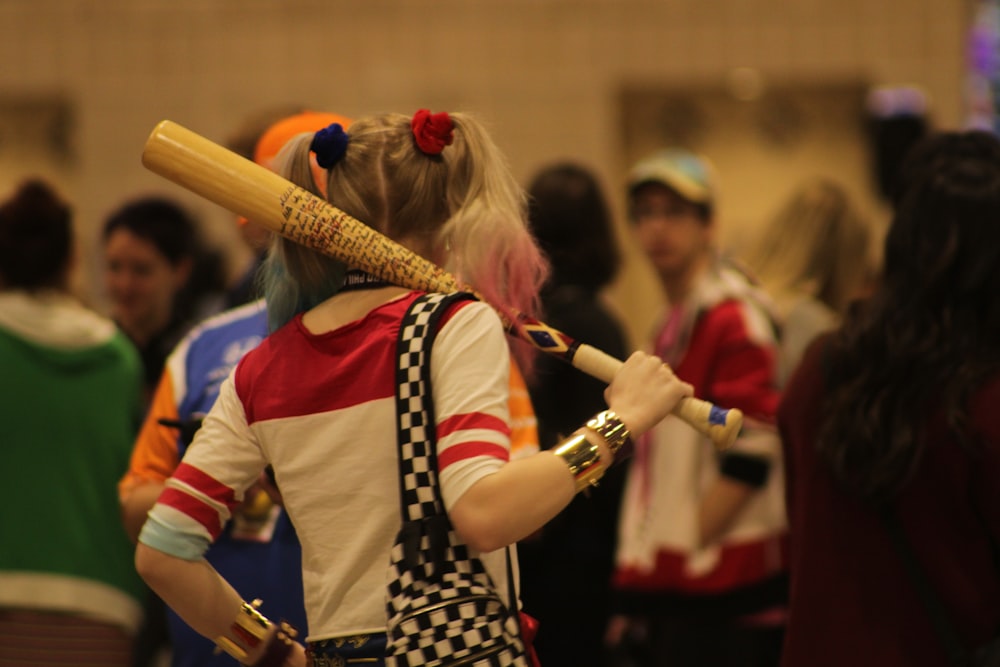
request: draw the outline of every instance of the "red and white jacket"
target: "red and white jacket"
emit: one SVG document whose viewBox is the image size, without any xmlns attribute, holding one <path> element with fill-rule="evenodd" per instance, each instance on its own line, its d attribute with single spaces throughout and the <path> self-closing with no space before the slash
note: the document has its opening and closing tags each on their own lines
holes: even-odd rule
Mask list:
<svg viewBox="0 0 1000 667">
<path fill-rule="evenodd" d="M 739 408 L 745 415 L 744 430 L 730 451 L 732 456 L 718 454 L 709 440 L 676 417 L 668 417 L 637 444 L 636 455 L 631 461 L 620 520 L 615 586 L 621 593 L 671 595 L 681 598 L 719 596 L 765 581 L 786 570 L 786 525 L 780 444 L 773 423 L 779 397 L 775 372 L 776 348 L 775 329 L 766 298 L 735 269 L 719 262 L 702 276 L 685 302 L 669 307 L 652 348 L 673 367 L 677 375 L 694 386 L 695 395 L 724 408 Z M 760 488 L 721 539 L 699 549 L 698 511 L 704 491 L 722 475 L 745 474 L 749 464 L 750 476 Z"/>
</svg>

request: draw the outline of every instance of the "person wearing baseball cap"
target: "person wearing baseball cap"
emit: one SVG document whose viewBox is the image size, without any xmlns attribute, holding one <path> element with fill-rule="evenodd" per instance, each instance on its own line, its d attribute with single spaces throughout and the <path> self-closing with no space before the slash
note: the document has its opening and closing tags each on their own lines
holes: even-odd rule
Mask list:
<svg viewBox="0 0 1000 667">
<path fill-rule="evenodd" d="M 655 270 L 667 298 L 667 306 L 649 347 L 696 389 L 694 394 L 727 408 L 740 408 L 747 418 L 737 443 L 719 456 L 710 441 L 676 418 L 665 419 L 636 445 L 622 506 L 614 583 L 618 615 L 612 620 L 607 639 L 613 647 L 639 642 L 655 664 L 687 665 L 778 665 L 783 634 L 783 613 L 787 596 L 786 537 L 779 441 L 773 423 L 779 396 L 776 386 L 776 328 L 767 297 L 715 249 L 717 189 L 716 172 L 708 159 L 686 149 L 672 148 L 653 153 L 627 171 L 628 212 L 634 236 Z"/>
<path fill-rule="evenodd" d="M 715 184 L 713 169 L 707 159 L 682 149 L 665 149 L 636 163 L 628 173 L 629 216 L 637 239 L 656 270 L 670 301 L 681 301 L 693 280 L 707 268 L 713 255 Z"/>
</svg>

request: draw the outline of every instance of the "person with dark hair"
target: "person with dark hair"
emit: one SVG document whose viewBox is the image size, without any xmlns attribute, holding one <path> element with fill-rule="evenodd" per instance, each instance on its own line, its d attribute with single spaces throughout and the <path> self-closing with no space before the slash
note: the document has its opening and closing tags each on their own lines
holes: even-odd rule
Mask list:
<svg viewBox="0 0 1000 667">
<path fill-rule="evenodd" d="M 783 469 L 774 419 L 777 402 L 775 321 L 769 300 L 745 274 L 718 252 L 715 246 L 717 190 L 715 172 L 708 159 L 685 149 L 669 148 L 655 153 L 633 165 L 627 177 L 630 223 L 636 239 L 652 265 L 669 302 L 652 341 L 652 350 L 695 387 L 696 394 L 718 405 L 741 409 L 746 418 L 739 436 L 730 448 L 720 453 L 709 440 L 677 418 L 668 417 L 639 442 L 630 463 L 623 497 L 615 575 L 616 606 L 622 613 L 614 618 L 607 637 L 612 644 L 633 640 L 637 651 L 647 652 L 648 664 L 700 667 L 764 667 L 778 664 L 785 612 L 787 573 L 784 555 L 787 530 L 783 504 Z"/>
<path fill-rule="evenodd" d="M 109 216 L 102 231 L 105 259 L 105 286 L 111 302 L 111 316 L 139 350 L 145 371 L 147 401 L 158 382 L 166 357 L 184 334 L 199 320 L 218 309 L 217 305 L 206 303 L 205 299 L 220 293 L 224 284 L 219 263 L 201 243 L 197 222 L 185 209 L 172 200 L 159 197 L 147 197 L 128 202 Z"/>
<path fill-rule="evenodd" d="M 547 667 L 600 665 L 605 663 L 603 633 L 609 620 L 611 576 L 619 505 L 624 481 L 624 466 L 615 466 L 608 471 L 597 490 L 577 497 L 536 535 L 518 544 L 524 609 L 540 622 L 535 644 L 542 664 Z M 618 321 L 601 302 L 599 291 L 611 282 L 621 261 L 606 200 L 597 179 L 588 169 L 573 163 L 558 163 L 540 170 L 528 187 L 528 217 L 531 230 L 551 264 L 551 274 L 541 293 L 545 322 L 619 359 L 627 355 L 625 336 Z M 540 358 L 529 390 L 538 420 L 540 443 L 552 444 L 603 407 L 605 384 L 554 358 Z M 579 586 L 585 580 L 592 584 Z"/>
<path fill-rule="evenodd" d="M 71 210 L 45 182 L 28 181 L 0 206 L 0 380 L 0 417 L 4 463 L 0 468 L 0 483 L 11 499 L 0 505 L 0 665 L 81 665 L 89 667 L 124 667 L 129 664 L 132 640 L 141 620 L 141 583 L 133 567 L 129 542 L 120 523 L 114 484 L 126 467 L 140 416 L 141 367 L 134 348 L 112 322 L 84 307 L 69 291 L 75 249 Z"/>
<path fill-rule="evenodd" d="M 996 560 L 1000 529 L 1000 425 L 996 406 L 1000 396 L 1000 148 L 997 137 L 983 132 L 945 132 L 926 139 L 910 154 L 895 196 L 894 216 L 884 244 L 884 267 L 871 297 L 851 310 L 840 328 L 812 343 L 790 383 L 778 413 L 788 469 L 787 499 L 791 529 L 791 600 L 783 664 L 816 667 L 863 663 L 914 667 L 998 663 L 964 661 L 995 642 L 1000 624 L 1000 573 Z"/>
<path fill-rule="evenodd" d="M 873 185 L 877 194 L 886 202 L 891 202 L 900 172 L 905 169 L 908 153 L 932 131 L 932 121 L 928 114 L 929 101 L 925 92 L 920 88 L 909 86 L 878 86 L 869 91 L 866 100 L 866 128 L 868 136 Z"/>
</svg>

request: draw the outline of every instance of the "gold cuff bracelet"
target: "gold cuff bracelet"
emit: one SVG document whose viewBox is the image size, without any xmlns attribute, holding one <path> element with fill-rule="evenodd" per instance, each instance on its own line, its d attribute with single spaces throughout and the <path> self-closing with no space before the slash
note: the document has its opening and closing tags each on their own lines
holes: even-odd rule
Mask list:
<svg viewBox="0 0 1000 667">
<path fill-rule="evenodd" d="M 557 456 L 563 459 L 569 468 L 575 480 L 577 493 L 591 485 L 595 486 L 604 473 L 604 466 L 601 461 L 599 447 L 588 440 L 584 434 L 578 434 L 562 442 L 553 452 Z"/>
<path fill-rule="evenodd" d="M 214 640 L 217 646 L 241 663 L 245 663 L 250 652 L 257 647 L 268 634 L 271 624 L 258 610 L 262 600 L 255 600 L 251 603 L 244 602 L 230 628 L 228 635 L 221 635 Z"/>
<path fill-rule="evenodd" d="M 613 456 L 616 456 L 620 449 L 630 442 L 630 433 L 628 429 L 614 411 L 606 410 L 597 414 L 585 424 L 587 428 L 604 437 L 605 441 Z"/>
</svg>

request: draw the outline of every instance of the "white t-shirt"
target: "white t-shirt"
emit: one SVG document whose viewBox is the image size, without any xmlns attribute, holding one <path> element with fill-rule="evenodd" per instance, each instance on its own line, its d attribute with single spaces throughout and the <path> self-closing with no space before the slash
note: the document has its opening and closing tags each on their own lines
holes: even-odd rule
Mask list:
<svg viewBox="0 0 1000 667">
<path fill-rule="evenodd" d="M 152 526 L 140 539 L 151 546 L 186 558 L 196 558 L 219 533 L 244 491 L 271 464 L 286 508 L 302 544 L 305 600 L 311 640 L 382 631 L 385 627 L 385 588 L 390 548 L 401 523 L 396 433 L 395 391 L 396 343 L 400 320 L 417 293 L 412 293 L 372 310 L 366 317 L 319 336 L 309 332 L 298 317 L 248 354 L 223 385 L 218 400 L 150 516 Z M 508 384 L 509 352 L 500 321 L 486 303 L 468 301 L 456 303 L 444 317 L 431 354 L 431 380 L 437 426 L 439 481 L 447 510 L 479 479 L 498 470 L 509 458 Z M 507 582 L 504 550 L 480 555 L 500 592 L 506 598 Z"/>
</svg>

